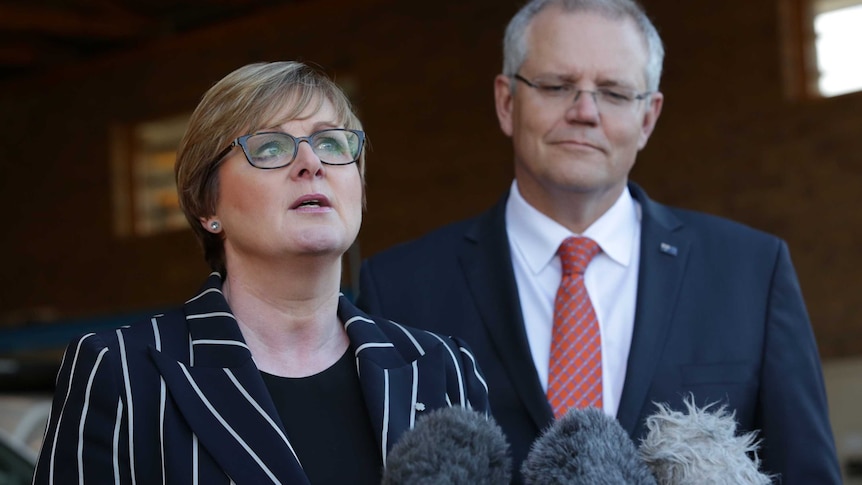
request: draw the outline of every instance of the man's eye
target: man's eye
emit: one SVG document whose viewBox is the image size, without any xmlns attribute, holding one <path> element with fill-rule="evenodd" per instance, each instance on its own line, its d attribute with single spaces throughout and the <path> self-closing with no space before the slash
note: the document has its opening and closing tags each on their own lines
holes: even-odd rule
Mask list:
<svg viewBox="0 0 862 485">
<path fill-rule="evenodd" d="M 634 99 L 632 95 L 624 91 L 614 90 L 609 90 L 605 89 L 598 91 L 600 96 L 607 101 L 613 103 L 619 104 L 628 102 Z"/>
<path fill-rule="evenodd" d="M 541 84 L 543 85 L 538 85 L 538 89 L 542 92 L 549 95 L 556 96 L 567 96 L 573 92 L 573 86 L 569 84 Z"/>
</svg>

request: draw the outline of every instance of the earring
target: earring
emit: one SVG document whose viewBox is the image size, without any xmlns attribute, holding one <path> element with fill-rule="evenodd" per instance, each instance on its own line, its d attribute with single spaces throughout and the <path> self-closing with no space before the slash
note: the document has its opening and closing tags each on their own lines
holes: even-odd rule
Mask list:
<svg viewBox="0 0 862 485">
<path fill-rule="evenodd" d="M 214 231 L 219 231 L 220 227 L 220 223 L 217 221 L 212 221 L 210 224 L 211 229 Z"/>
</svg>

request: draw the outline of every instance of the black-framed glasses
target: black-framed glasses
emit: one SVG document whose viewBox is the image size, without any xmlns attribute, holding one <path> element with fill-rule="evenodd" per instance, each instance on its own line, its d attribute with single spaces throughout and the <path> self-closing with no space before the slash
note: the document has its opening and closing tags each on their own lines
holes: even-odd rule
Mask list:
<svg viewBox="0 0 862 485">
<path fill-rule="evenodd" d="M 516 73 L 513 78 L 536 90 L 541 97 L 550 101 L 560 101 L 570 99 L 577 101 L 582 93 L 587 93 L 591 95 L 600 112 L 609 113 L 615 113 L 625 111 L 638 101 L 648 98 L 653 92 L 649 91 L 639 93 L 633 89 L 621 86 L 605 87 L 594 90 L 579 89 L 573 83 L 552 83 L 541 81 L 531 81 Z"/>
<path fill-rule="evenodd" d="M 359 158 L 365 139 L 364 131 L 356 130 L 336 128 L 317 131 L 305 137 L 296 137 L 283 132 L 262 132 L 241 136 L 232 141 L 229 146 L 216 157 L 217 162 L 221 161 L 234 147 L 241 146 L 247 160 L 252 166 L 262 169 L 275 169 L 289 165 L 295 158 L 298 152 L 299 144 L 304 141 L 308 143 L 312 150 L 322 163 L 330 165 L 346 165 L 356 162 Z"/>
</svg>

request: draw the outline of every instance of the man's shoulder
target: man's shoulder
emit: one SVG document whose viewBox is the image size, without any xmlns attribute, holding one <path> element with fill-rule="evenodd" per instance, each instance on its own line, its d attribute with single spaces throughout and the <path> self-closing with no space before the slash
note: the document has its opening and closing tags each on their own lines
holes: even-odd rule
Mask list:
<svg viewBox="0 0 862 485">
<path fill-rule="evenodd" d="M 703 238 L 718 238 L 723 239 L 727 238 L 745 241 L 755 241 L 765 243 L 778 241 L 778 237 L 768 232 L 739 221 L 730 218 L 696 210 L 665 206 L 677 216 L 687 230 L 694 232 Z"/>
<path fill-rule="evenodd" d="M 645 218 L 643 225 L 642 244 L 656 241 L 656 236 L 664 242 L 664 234 L 670 243 L 688 241 L 694 254 L 713 261 L 734 261 L 741 265 L 758 266 L 762 264 L 769 264 L 788 251 L 786 243 L 776 235 L 732 219 L 700 211 L 666 206 L 679 223 L 678 227 L 668 232 L 661 230 L 657 231 L 647 226 L 651 223 Z"/>
<path fill-rule="evenodd" d="M 726 217 L 697 210 L 667 205 L 648 198 L 643 190 L 635 185 L 634 192 L 643 209 L 644 225 L 658 224 L 672 230 L 678 229 L 699 239 L 716 240 L 729 240 L 768 243 L 773 244 L 779 240 L 777 236 L 739 221 Z"/>
</svg>

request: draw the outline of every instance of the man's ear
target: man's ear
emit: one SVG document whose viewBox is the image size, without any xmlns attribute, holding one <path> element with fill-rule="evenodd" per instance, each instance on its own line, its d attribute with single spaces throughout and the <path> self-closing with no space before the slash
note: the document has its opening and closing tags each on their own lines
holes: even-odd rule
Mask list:
<svg viewBox="0 0 862 485">
<path fill-rule="evenodd" d="M 512 80 L 507 76 L 500 74 L 495 77 L 494 86 L 495 106 L 501 130 L 508 136 L 512 137 L 512 121 L 513 99 L 511 90 L 512 86 Z"/>
<path fill-rule="evenodd" d="M 655 127 L 661 112 L 663 104 L 663 94 L 659 92 L 651 94 L 648 100 L 648 106 L 643 115 L 641 126 L 641 132 L 638 144 L 638 148 L 639 150 L 644 148 Z"/>
</svg>

